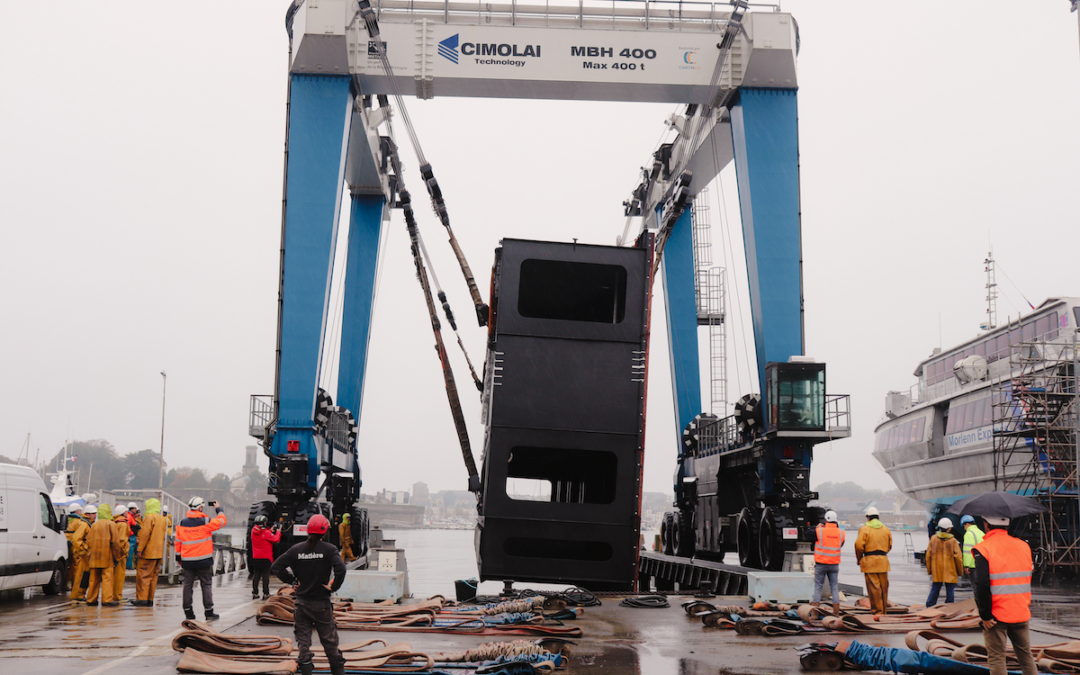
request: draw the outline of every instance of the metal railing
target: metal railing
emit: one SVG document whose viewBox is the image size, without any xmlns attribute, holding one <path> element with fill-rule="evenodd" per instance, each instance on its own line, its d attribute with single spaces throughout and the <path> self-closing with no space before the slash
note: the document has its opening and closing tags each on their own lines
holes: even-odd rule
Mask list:
<svg viewBox="0 0 1080 675">
<path fill-rule="evenodd" d="M 825 421 L 826 431 L 831 434 L 836 433 L 850 433 L 851 429 L 850 395 L 845 395 L 827 394 L 825 404 Z"/>
<path fill-rule="evenodd" d="M 252 395 L 250 400 L 249 419 L 249 435 L 255 438 L 262 439 L 266 437 L 268 428 L 272 426 L 274 418 L 273 395 Z"/>
<path fill-rule="evenodd" d="M 424 19 L 438 23 L 466 25 L 491 25 L 629 30 L 654 29 L 697 32 L 718 32 L 724 30 L 732 5 L 728 2 L 685 2 L 677 0 L 564 0 L 548 1 L 543 4 L 519 4 L 514 0 L 507 3 L 473 2 L 452 2 L 448 0 L 380 0 L 374 4 L 380 22 L 414 22 Z M 780 12 L 779 4 L 753 4 L 749 7 L 767 11 Z"/>
</svg>

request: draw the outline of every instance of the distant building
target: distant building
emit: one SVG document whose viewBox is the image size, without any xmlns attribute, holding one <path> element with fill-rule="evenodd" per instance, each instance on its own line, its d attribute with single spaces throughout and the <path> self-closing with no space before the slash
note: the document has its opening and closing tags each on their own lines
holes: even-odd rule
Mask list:
<svg viewBox="0 0 1080 675">
<path fill-rule="evenodd" d="M 430 496 L 428 486 L 423 482 L 418 482 L 413 484 L 412 488 L 411 503 L 416 504 L 425 505 L 430 502 Z"/>
<path fill-rule="evenodd" d="M 920 503 L 905 496 L 889 497 L 873 502 L 868 506 L 874 506 L 880 511 L 879 519 L 887 526 L 896 529 L 923 529 L 927 527 L 928 514 L 926 510 Z"/>
<path fill-rule="evenodd" d="M 242 471 L 244 475 L 247 475 L 258 471 L 258 447 L 254 445 L 245 446 L 245 462 Z"/>
</svg>

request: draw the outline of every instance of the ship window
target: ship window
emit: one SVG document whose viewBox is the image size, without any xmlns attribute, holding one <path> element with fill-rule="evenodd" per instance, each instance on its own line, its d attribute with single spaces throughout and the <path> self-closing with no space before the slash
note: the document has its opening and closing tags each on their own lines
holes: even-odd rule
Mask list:
<svg viewBox="0 0 1080 675">
<path fill-rule="evenodd" d="M 1035 336 L 1035 323 L 1030 321 L 1023 324 L 1022 329 L 1022 338 L 1024 342 L 1028 342 L 1032 340 Z"/>
<path fill-rule="evenodd" d="M 507 467 L 506 495 L 512 499 L 537 501 L 546 488 L 547 497 L 541 501 L 568 503 L 609 504 L 614 501 L 617 466 L 617 459 L 614 453 L 602 451 L 524 447 L 512 448 Z M 524 487 L 529 497 L 515 491 L 520 487 Z"/>
<path fill-rule="evenodd" d="M 926 418 L 924 417 L 918 420 L 916 427 L 917 431 L 916 430 L 915 438 L 913 442 L 922 442 L 925 438 L 925 426 Z"/>
<path fill-rule="evenodd" d="M 986 354 L 986 342 L 981 342 L 974 346 L 974 354 L 985 358 Z"/>
<path fill-rule="evenodd" d="M 1059 321 L 1057 312 L 1054 312 L 1049 315 L 1049 324 L 1046 336 L 1046 340 L 1052 340 L 1058 338 L 1059 334 Z"/>
<path fill-rule="evenodd" d="M 521 263 L 518 302 L 518 312 L 522 317 L 617 324 L 623 320 L 625 312 L 627 274 L 625 268 L 615 265 L 532 259 L 527 259 Z"/>
<path fill-rule="evenodd" d="M 987 397 L 984 401 L 983 415 L 980 426 L 988 426 L 993 423 L 994 407 L 991 397 Z"/>
<path fill-rule="evenodd" d="M 950 412 L 948 417 L 948 421 L 946 429 L 946 435 L 950 435 L 959 431 L 959 427 L 962 426 L 963 414 L 963 406 L 959 405 L 954 403 L 950 405 Z"/>
<path fill-rule="evenodd" d="M 973 409 L 971 422 L 967 425 L 967 429 L 977 428 L 982 426 L 982 420 L 985 413 L 986 399 L 980 399 L 970 404 Z"/>
<path fill-rule="evenodd" d="M 907 436 L 907 440 L 908 444 L 912 444 L 917 442 L 919 440 L 917 436 L 918 430 L 918 424 L 916 420 L 912 420 L 908 425 L 909 427 L 909 431 Z"/>
<path fill-rule="evenodd" d="M 1076 325 L 1080 326 L 1080 306 L 1078 306 L 1073 308 L 1074 318 Z"/>
</svg>

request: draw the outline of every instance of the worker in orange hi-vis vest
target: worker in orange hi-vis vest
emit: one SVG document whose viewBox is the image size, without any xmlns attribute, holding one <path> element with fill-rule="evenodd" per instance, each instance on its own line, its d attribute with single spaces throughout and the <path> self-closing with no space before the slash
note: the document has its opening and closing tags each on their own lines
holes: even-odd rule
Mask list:
<svg viewBox="0 0 1080 675">
<path fill-rule="evenodd" d="M 880 521 L 878 508 L 870 506 L 865 513 L 868 522 L 860 528 L 854 547 L 856 559 L 864 576 L 868 598 L 873 612 L 877 614 L 886 614 L 888 603 L 888 574 L 890 566 L 887 556 L 892 547 L 892 539 L 890 530 Z"/>
<path fill-rule="evenodd" d="M 227 524 L 227 519 L 221 507 L 213 500 L 206 502 L 200 497 L 194 497 L 189 502 L 189 510 L 176 529 L 175 545 L 176 557 L 182 568 L 183 580 L 182 603 L 186 619 L 192 620 L 196 618 L 193 607 L 193 586 L 198 579 L 201 589 L 204 612 L 206 620 L 214 620 L 221 617 L 214 612 L 212 589 L 213 563 L 213 548 L 212 533 Z M 216 510 L 216 516 L 212 519 L 202 511 L 205 503 Z"/>
<path fill-rule="evenodd" d="M 819 606 L 825 577 L 828 578 L 833 599 L 832 610 L 834 615 L 839 616 L 840 592 L 838 586 L 838 575 L 841 558 L 841 550 L 846 538 L 845 532 L 838 527 L 837 520 L 837 514 L 830 509 L 824 516 L 825 522 L 816 528 L 816 541 L 814 551 L 815 564 L 813 606 Z"/>
<path fill-rule="evenodd" d="M 975 567 L 973 582 L 975 599 L 980 615 L 988 657 L 988 665 L 991 675 L 1006 675 L 1006 636 L 1011 643 L 1023 675 L 1036 675 L 1038 669 L 1031 652 L 1029 630 L 1031 595 L 1032 557 L 1031 550 L 1027 543 L 1008 534 L 1009 518 L 984 517 L 987 527 L 983 541 L 973 548 Z"/>
</svg>

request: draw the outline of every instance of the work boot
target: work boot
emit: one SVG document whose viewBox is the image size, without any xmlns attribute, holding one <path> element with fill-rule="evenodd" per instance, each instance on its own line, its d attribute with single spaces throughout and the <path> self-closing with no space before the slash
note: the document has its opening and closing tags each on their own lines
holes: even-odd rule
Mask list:
<svg viewBox="0 0 1080 675">
<path fill-rule="evenodd" d="M 192 608 L 184 608 L 185 616 L 185 620 L 195 620 L 196 616 Z"/>
<path fill-rule="evenodd" d="M 298 666 L 298 672 L 302 675 L 312 675 L 314 668 L 312 660 L 307 662 L 299 663 Z"/>
<path fill-rule="evenodd" d="M 256 601 L 260 599 L 260 597 L 258 593 L 253 593 L 252 596 L 253 601 Z"/>
<path fill-rule="evenodd" d="M 97 600 L 93 601 L 87 601 L 86 604 L 88 606 L 96 606 L 99 604 Z"/>
<path fill-rule="evenodd" d="M 114 602 L 104 602 L 102 603 L 102 607 L 115 607 L 119 606 L 120 603 L 116 601 L 112 601 Z"/>
<path fill-rule="evenodd" d="M 264 593 L 261 598 L 264 601 L 268 600 L 271 596 L 269 595 L 270 594 Z"/>
<path fill-rule="evenodd" d="M 331 675 L 345 675 L 345 669 L 346 665 L 344 661 L 337 663 L 332 663 L 330 666 L 330 671 Z"/>
<path fill-rule="evenodd" d="M 220 618 L 220 615 L 214 613 L 213 608 L 210 608 L 205 611 L 205 616 L 206 620 L 215 620 Z"/>
</svg>

